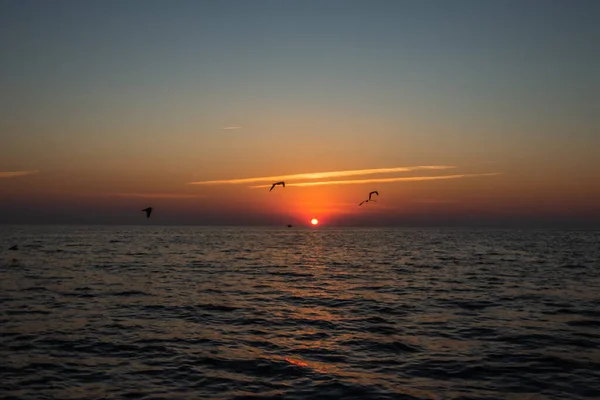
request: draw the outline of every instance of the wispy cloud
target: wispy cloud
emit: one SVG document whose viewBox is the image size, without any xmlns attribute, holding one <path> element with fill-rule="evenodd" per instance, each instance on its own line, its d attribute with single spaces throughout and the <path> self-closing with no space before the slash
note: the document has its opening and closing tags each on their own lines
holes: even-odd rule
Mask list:
<svg viewBox="0 0 600 400">
<path fill-rule="evenodd" d="M 440 170 L 457 168 L 453 166 L 431 165 L 433 166 L 421 166 L 403 167 L 383 168 L 373 169 L 351 170 L 323 172 L 294 174 L 292 175 L 285 175 L 261 177 L 221 180 L 216 180 L 191 182 L 188 184 L 201 185 L 232 184 L 239 184 L 261 182 L 269 182 L 275 180 L 312 180 L 343 177 L 368 175 L 389 173 L 408 172 L 422 170 Z M 301 185 L 299 182 L 291 185 Z M 317 181 L 311 184 L 318 184 Z"/>
<path fill-rule="evenodd" d="M 286 186 L 295 186 L 302 187 L 309 186 L 332 185 L 362 184 L 371 183 L 387 183 L 391 182 L 414 181 L 444 180 L 447 179 L 457 179 L 471 177 L 496 176 L 502 174 L 498 172 L 493 173 L 465 174 L 434 176 L 401 177 L 389 178 L 377 178 L 371 179 L 349 180 L 325 181 L 291 183 L 286 183 Z M 272 186 L 268 184 L 266 185 L 261 185 L 251 186 L 251 188 L 263 188 Z"/>
<path fill-rule="evenodd" d="M 222 130 L 238 130 L 243 128 L 241 126 L 233 125 L 235 126 L 230 126 L 222 127 Z"/>
<path fill-rule="evenodd" d="M 459 204 L 462 202 L 458 200 L 440 199 L 418 199 L 410 201 L 411 203 L 420 204 Z"/>
<path fill-rule="evenodd" d="M 140 193 L 130 192 L 132 193 L 124 192 L 117 193 L 102 193 L 105 195 L 118 197 L 139 198 L 144 198 L 167 199 L 200 198 L 207 197 L 204 195 L 193 194 L 175 193 Z"/>
<path fill-rule="evenodd" d="M 40 172 L 37 170 L 31 170 L 27 171 L 8 171 L 4 172 L 0 171 L 0 178 L 10 178 L 35 174 L 36 174 Z"/>
</svg>

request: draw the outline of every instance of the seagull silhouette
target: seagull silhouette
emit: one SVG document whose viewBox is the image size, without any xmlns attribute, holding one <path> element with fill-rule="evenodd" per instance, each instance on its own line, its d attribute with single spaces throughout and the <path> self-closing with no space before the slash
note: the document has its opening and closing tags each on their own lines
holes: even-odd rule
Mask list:
<svg viewBox="0 0 600 400">
<path fill-rule="evenodd" d="M 275 186 L 280 185 L 282 185 L 283 188 L 285 188 L 285 183 L 284 181 L 280 181 L 280 182 L 273 183 L 269 191 L 269 192 L 273 190 Z"/>
<path fill-rule="evenodd" d="M 378 191 L 371 191 L 369 194 L 369 199 L 371 202 L 371 196 L 374 194 L 376 194 L 378 197 L 379 195 Z"/>
<path fill-rule="evenodd" d="M 146 208 L 141 210 L 141 211 L 145 211 L 146 212 L 147 218 L 149 218 L 152 212 L 153 208 L 152 207 L 148 207 Z"/>
</svg>

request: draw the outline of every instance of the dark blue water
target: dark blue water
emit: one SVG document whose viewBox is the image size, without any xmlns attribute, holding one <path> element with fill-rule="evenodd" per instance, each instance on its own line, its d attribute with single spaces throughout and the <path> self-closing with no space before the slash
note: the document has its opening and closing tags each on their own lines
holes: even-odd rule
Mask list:
<svg viewBox="0 0 600 400">
<path fill-rule="evenodd" d="M 172 398 L 195 399 L 569 399 L 600 398 L 600 232 L 371 229 L 310 230 L 251 228 L 102 227 L 6 227 L 0 227 L 0 396 L 6 399 L 145 399 Z M 17 251 L 7 250 L 13 244 L 20 245 Z"/>
</svg>

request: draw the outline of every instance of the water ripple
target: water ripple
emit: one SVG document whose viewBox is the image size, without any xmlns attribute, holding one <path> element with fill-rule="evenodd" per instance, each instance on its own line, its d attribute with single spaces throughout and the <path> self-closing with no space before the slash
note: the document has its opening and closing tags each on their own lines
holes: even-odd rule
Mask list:
<svg viewBox="0 0 600 400">
<path fill-rule="evenodd" d="M 162 398 L 261 399 L 589 399 L 600 398 L 600 232 L 362 229 L 283 230 L 279 229 L 142 227 L 1 227 L 0 249 L 20 242 L 19 252 L 0 252 L 0 357 L 3 363 L 0 391 L 5 399 L 158 399 Z"/>
</svg>

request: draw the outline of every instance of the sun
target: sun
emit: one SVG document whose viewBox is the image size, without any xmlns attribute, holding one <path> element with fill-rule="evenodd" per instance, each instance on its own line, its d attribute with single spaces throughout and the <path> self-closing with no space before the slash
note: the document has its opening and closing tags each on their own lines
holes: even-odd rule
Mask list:
<svg viewBox="0 0 600 400">
<path fill-rule="evenodd" d="M 311 220 L 311 224 L 314 226 L 315 226 L 319 223 L 318 219 L 314 218 Z"/>
</svg>

